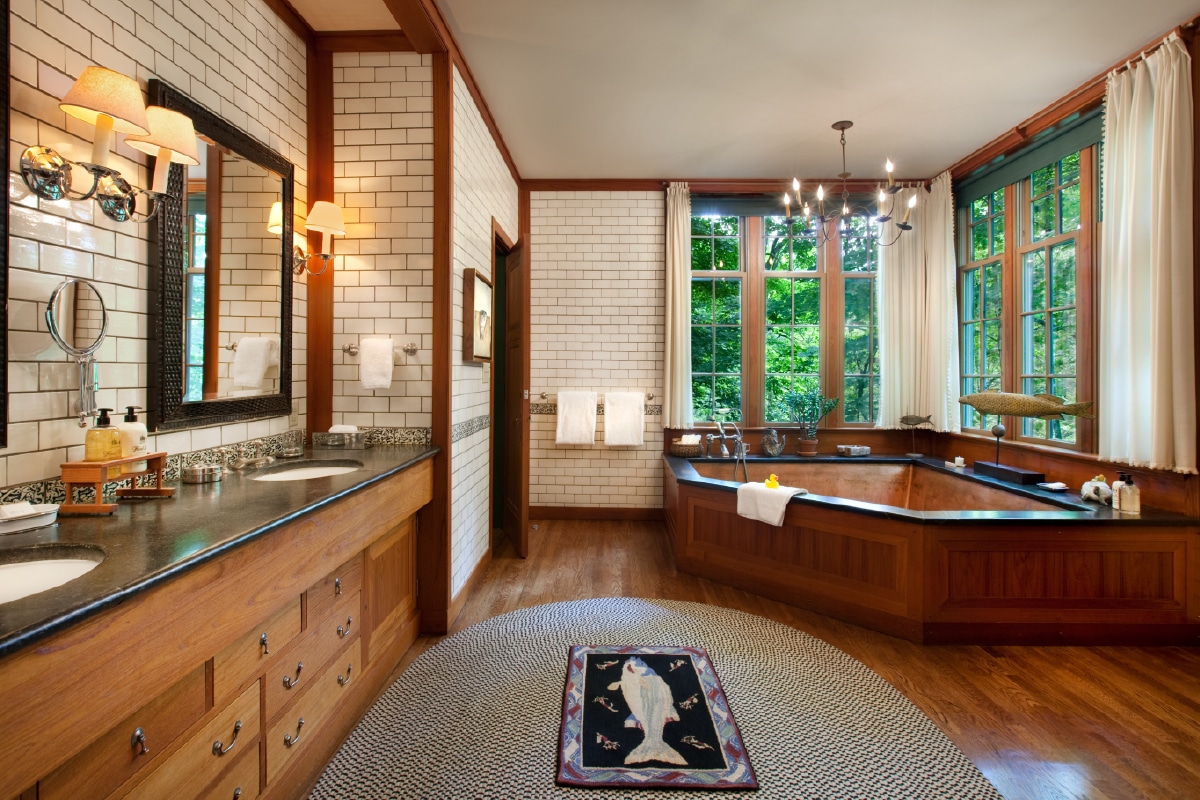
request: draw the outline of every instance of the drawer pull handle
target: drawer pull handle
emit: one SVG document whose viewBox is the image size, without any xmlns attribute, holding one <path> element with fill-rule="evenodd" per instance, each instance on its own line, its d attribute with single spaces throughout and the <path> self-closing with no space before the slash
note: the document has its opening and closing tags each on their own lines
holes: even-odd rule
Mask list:
<svg viewBox="0 0 1200 800">
<path fill-rule="evenodd" d="M 348 617 L 345 627 L 338 626 L 337 631 L 338 638 L 344 638 L 349 635 L 350 635 L 352 622 L 352 617 Z"/>
<path fill-rule="evenodd" d="M 348 685 L 351 681 L 351 677 L 352 663 L 347 665 L 347 670 L 345 675 L 339 675 L 337 679 L 338 685 L 343 686 Z"/>
<path fill-rule="evenodd" d="M 220 740 L 215 741 L 213 745 L 212 751 L 215 756 L 223 756 L 232 750 L 236 744 L 243 723 L 240 719 L 236 721 L 233 732 L 233 737 L 228 746 L 223 746 Z"/>
<path fill-rule="evenodd" d="M 238 800 L 242 797 L 243 791 L 241 787 L 236 787 L 233 796 L 233 800 Z"/>
<path fill-rule="evenodd" d="M 262 649 L 264 655 L 270 654 L 268 643 L 268 636 L 267 632 L 263 632 L 260 637 L 260 645 Z"/>
<path fill-rule="evenodd" d="M 340 578 L 336 578 L 334 583 L 335 589 L 335 595 L 342 595 L 342 586 Z"/>
<path fill-rule="evenodd" d="M 298 721 L 295 737 L 290 734 L 284 734 L 284 745 L 290 748 L 299 742 L 301 730 L 306 721 L 301 717 Z"/>
<path fill-rule="evenodd" d="M 135 755 L 141 756 L 151 754 L 146 742 L 146 736 L 143 728 L 138 727 L 134 732 L 131 738 L 131 747 L 139 749 Z"/>
<path fill-rule="evenodd" d="M 304 666 L 302 662 L 298 662 L 295 677 L 285 676 L 283 677 L 282 682 L 285 689 L 290 689 L 298 684 L 301 672 Z"/>
</svg>

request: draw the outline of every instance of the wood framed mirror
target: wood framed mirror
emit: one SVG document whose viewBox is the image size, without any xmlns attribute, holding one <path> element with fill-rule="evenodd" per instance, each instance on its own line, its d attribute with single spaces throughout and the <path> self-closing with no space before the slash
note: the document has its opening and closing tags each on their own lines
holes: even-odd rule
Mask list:
<svg viewBox="0 0 1200 800">
<path fill-rule="evenodd" d="M 0 448 L 7 447 L 8 389 L 7 377 L 8 371 L 8 324 L 7 317 L 9 249 L 8 244 L 9 212 L 9 192 L 7 184 L 0 205 L 0 267 L 0 320 Z M 0 74 L 4 75 L 0 88 L 0 99 L 6 108 L 10 107 L 10 48 L 6 46 L 0 56 Z M 9 115 L 6 111 L 3 115 L 0 149 L 5 164 L 9 163 Z M 9 24 L 8 4 L 5 2 L 5 11 L 0 22 L 0 30 L 3 34 L 3 40 L 8 42 Z M 8 180 L 14 179 L 10 172 Z"/>
<path fill-rule="evenodd" d="M 190 116 L 200 141 L 201 167 L 170 166 L 167 198 L 157 221 L 157 263 L 151 271 L 151 335 L 149 351 L 148 423 L 153 431 L 176 429 L 290 414 L 291 405 L 294 164 L 163 81 L 149 81 L 150 102 Z"/>
</svg>

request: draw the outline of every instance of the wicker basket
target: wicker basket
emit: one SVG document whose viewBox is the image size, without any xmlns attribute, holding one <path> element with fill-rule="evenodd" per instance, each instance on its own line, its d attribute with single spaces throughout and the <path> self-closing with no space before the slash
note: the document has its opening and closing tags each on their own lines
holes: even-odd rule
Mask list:
<svg viewBox="0 0 1200 800">
<path fill-rule="evenodd" d="M 703 449 L 701 444 L 687 445 L 681 443 L 681 439 L 677 438 L 672 441 L 669 447 L 669 451 L 672 456 L 687 458 L 696 458 L 702 455 Z"/>
</svg>

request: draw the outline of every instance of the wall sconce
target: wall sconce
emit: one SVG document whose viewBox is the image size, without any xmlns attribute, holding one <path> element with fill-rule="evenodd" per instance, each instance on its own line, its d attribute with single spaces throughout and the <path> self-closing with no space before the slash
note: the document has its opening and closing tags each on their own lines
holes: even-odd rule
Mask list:
<svg viewBox="0 0 1200 800">
<path fill-rule="evenodd" d="M 306 255 L 299 245 L 294 246 L 293 257 L 293 267 L 295 275 L 300 275 L 306 270 L 313 275 L 320 275 L 326 270 L 334 257 L 330 251 L 332 242 L 328 237 L 346 234 L 342 209 L 334 203 L 326 201 L 316 201 L 311 208 L 305 224 L 307 231 L 321 233 L 319 253 Z M 308 268 L 308 261 L 315 256 L 323 260 L 323 266 L 319 271 L 315 272 Z"/>
<path fill-rule="evenodd" d="M 184 114 L 157 106 L 149 106 L 146 110 L 150 131 L 147 135 L 128 135 L 125 142 L 135 149 L 155 157 L 154 170 L 151 189 L 141 192 L 149 199 L 151 210 L 143 221 L 148 222 L 156 216 L 166 196 L 170 163 L 178 163 L 190 166 L 200 165 L 193 122 Z"/>
<path fill-rule="evenodd" d="M 150 128 L 140 88 L 133 79 L 102 67 L 90 66 L 85 68 L 58 107 L 66 113 L 95 126 L 95 132 L 91 162 L 78 162 L 79 166 L 93 175 L 93 182 L 89 191 L 75 199 L 96 198 L 106 216 L 118 221 L 125 221 L 132 216 L 136 203 L 135 192 L 118 171 L 107 166 L 113 132 L 147 134 Z M 22 154 L 21 171 L 27 186 L 38 196 L 48 200 L 61 200 L 70 194 L 72 164 L 51 148 L 34 145 Z"/>
<path fill-rule="evenodd" d="M 268 218 L 267 229 L 268 233 L 275 235 L 282 235 L 282 205 L 281 201 L 274 201 L 270 209 Z"/>
</svg>

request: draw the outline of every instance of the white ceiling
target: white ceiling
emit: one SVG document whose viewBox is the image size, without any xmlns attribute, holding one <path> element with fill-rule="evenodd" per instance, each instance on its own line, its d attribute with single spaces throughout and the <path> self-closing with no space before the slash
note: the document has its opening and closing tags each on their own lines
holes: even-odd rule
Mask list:
<svg viewBox="0 0 1200 800">
<path fill-rule="evenodd" d="M 977 0 L 825 0 L 438 0 L 524 178 L 711 178 L 828 177 L 841 171 L 837 134 L 828 126 L 843 118 L 856 123 L 848 133 L 848 169 L 858 177 L 879 176 L 885 156 L 893 158 L 899 177 L 932 177 L 1175 25 L 1200 13 L 1200 0 L 1008 0 L 984 3 Z M 337 6 L 339 19 L 360 4 L 382 5 L 382 0 L 342 0 Z M 310 10 L 326 0 L 302 0 L 296 7 L 319 30 Z"/>
<path fill-rule="evenodd" d="M 383 0 L 341 0 L 334 2 L 327 0 L 291 0 L 292 6 L 315 31 L 347 31 L 398 30 L 399 26 L 385 4 Z"/>
</svg>

